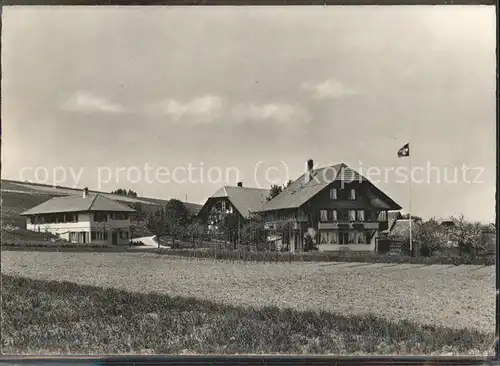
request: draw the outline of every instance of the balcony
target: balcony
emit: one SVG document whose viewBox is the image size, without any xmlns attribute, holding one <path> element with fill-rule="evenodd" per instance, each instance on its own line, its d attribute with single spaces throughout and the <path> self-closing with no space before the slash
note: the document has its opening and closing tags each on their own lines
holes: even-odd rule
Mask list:
<svg viewBox="0 0 500 366">
<path fill-rule="evenodd" d="M 340 230 L 344 229 L 347 230 L 351 229 L 356 230 L 377 229 L 382 231 L 387 230 L 388 226 L 388 221 L 329 221 L 325 222 L 318 222 L 318 229 L 335 229 Z"/>
<path fill-rule="evenodd" d="M 264 229 L 267 230 L 281 230 L 282 227 L 284 223 L 283 221 L 269 221 L 264 224 Z M 290 221 L 291 226 L 292 230 L 298 230 L 299 228 L 299 223 L 294 221 Z"/>
</svg>

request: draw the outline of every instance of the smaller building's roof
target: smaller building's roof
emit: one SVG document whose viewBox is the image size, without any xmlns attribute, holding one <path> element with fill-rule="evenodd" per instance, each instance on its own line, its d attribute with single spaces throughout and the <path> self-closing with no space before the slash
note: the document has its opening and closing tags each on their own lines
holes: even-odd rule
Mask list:
<svg viewBox="0 0 500 366">
<path fill-rule="evenodd" d="M 389 211 L 387 217 L 388 215 L 388 231 L 390 231 L 397 220 L 402 218 L 401 212 L 399 211 Z"/>
<path fill-rule="evenodd" d="M 391 230 L 390 229 L 389 236 L 392 237 L 409 237 L 410 229 L 410 220 L 408 219 L 399 219 L 394 222 L 394 223 Z"/>
<path fill-rule="evenodd" d="M 223 186 L 210 197 L 202 208 L 202 212 L 210 208 L 214 199 L 227 198 L 238 212 L 245 218 L 249 217 L 251 213 L 259 211 L 266 202 L 266 198 L 269 194 L 269 189 L 264 189 L 244 187 Z"/>
<path fill-rule="evenodd" d="M 441 218 L 437 219 L 436 220 L 439 225 L 446 226 L 455 226 L 455 222 L 450 218 L 445 219 Z"/>
<path fill-rule="evenodd" d="M 136 212 L 136 210 L 118 202 L 107 198 L 100 194 L 92 195 L 94 194 L 90 194 L 84 198 L 83 196 L 77 196 L 55 197 L 21 213 L 21 215 L 31 215 L 55 213 L 76 212 L 105 211 L 112 212 Z"/>
</svg>

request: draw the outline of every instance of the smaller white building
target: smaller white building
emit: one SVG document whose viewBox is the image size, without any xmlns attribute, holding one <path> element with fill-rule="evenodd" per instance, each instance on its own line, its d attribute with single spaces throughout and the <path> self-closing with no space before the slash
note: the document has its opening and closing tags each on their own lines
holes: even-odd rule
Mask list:
<svg viewBox="0 0 500 366">
<path fill-rule="evenodd" d="M 130 238 L 130 221 L 129 214 L 134 213 L 134 209 L 98 194 L 89 194 L 88 189 L 84 189 L 81 196 L 55 197 L 20 214 L 27 217 L 27 230 L 51 233 L 71 243 L 89 243 L 113 245 L 128 245 Z"/>
</svg>

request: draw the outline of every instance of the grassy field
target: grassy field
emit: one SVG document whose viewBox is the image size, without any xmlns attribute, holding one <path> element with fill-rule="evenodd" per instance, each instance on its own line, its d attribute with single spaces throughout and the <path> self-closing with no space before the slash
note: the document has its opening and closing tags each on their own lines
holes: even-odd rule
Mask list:
<svg viewBox="0 0 500 366">
<path fill-rule="evenodd" d="M 390 322 L 374 315 L 348 316 L 325 312 L 299 311 L 274 307 L 236 307 L 192 298 L 172 297 L 166 295 L 130 293 L 118 290 L 78 285 L 66 282 L 50 282 L 2 275 L 2 350 L 8 354 L 48 354 L 52 353 L 79 354 L 135 353 L 146 354 L 162 353 L 171 354 L 239 354 L 243 353 L 260 354 L 405 354 L 462 354 L 486 355 L 490 353 L 493 334 L 465 329 L 457 330 L 436 326 L 424 326 L 406 321 Z"/>
<path fill-rule="evenodd" d="M 494 267 L 470 266 L 432 266 L 403 264 L 331 263 L 238 263 L 174 259 L 149 253 L 86 253 L 7 251 L 2 252 L 2 273 L 42 280 L 61 280 L 107 288 L 114 288 L 138 293 L 151 292 L 173 296 L 191 297 L 229 305 L 256 308 L 272 306 L 297 310 L 323 311 L 345 316 L 373 314 L 393 322 L 405 320 L 425 325 L 436 325 L 458 329 L 476 329 L 487 334 L 493 333 L 495 320 L 494 293 Z"/>
</svg>

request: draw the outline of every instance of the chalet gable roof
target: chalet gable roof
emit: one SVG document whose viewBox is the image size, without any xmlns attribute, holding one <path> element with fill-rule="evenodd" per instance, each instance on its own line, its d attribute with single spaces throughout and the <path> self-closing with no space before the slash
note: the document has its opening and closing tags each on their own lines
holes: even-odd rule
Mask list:
<svg viewBox="0 0 500 366">
<path fill-rule="evenodd" d="M 223 198 L 227 198 L 238 212 L 245 218 L 249 218 L 251 213 L 259 211 L 266 202 L 266 198 L 269 194 L 269 189 L 264 189 L 245 187 L 223 186 L 212 195 L 207 201 L 200 212 L 201 213 L 209 209 L 215 199 Z"/>
<path fill-rule="evenodd" d="M 365 193 L 375 207 L 387 210 L 399 210 L 401 207 L 366 178 L 343 163 L 342 163 L 312 170 L 311 174 L 312 178 L 309 182 L 306 179 L 306 172 L 288 186 L 278 195 L 270 201 L 263 205 L 261 212 L 293 208 L 298 208 L 335 181 L 354 182 L 368 182 Z M 383 196 L 383 199 L 378 198 Z"/>
</svg>

